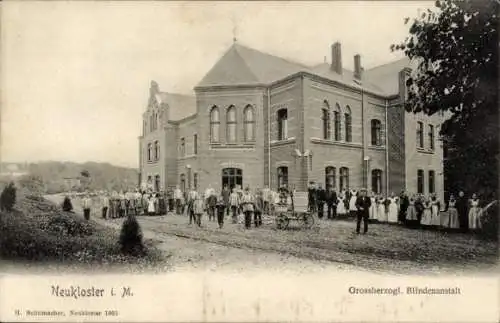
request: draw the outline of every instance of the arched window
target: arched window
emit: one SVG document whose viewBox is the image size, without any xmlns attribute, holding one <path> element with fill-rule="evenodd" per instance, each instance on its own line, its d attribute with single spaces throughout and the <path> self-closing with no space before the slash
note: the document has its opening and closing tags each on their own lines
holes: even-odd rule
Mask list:
<svg viewBox="0 0 500 323">
<path fill-rule="evenodd" d="M 334 139 L 337 141 L 341 140 L 341 119 L 340 106 L 337 104 L 336 104 L 333 117 L 334 117 Z"/>
<path fill-rule="evenodd" d="M 160 142 L 156 141 L 154 143 L 154 156 L 155 160 L 159 160 L 159 154 L 160 152 L 159 153 L 160 146 L 159 148 L 159 143 Z"/>
<path fill-rule="evenodd" d="M 182 192 L 185 192 L 186 190 L 186 183 L 185 174 L 181 174 L 180 177 L 180 190 L 181 188 Z"/>
<path fill-rule="evenodd" d="M 219 135 L 220 137 L 220 117 L 219 108 L 215 105 L 210 111 L 210 141 L 213 142 L 219 142 L 220 140 Z"/>
<path fill-rule="evenodd" d="M 194 173 L 193 176 L 193 184 L 194 190 L 198 190 L 198 173 Z"/>
<path fill-rule="evenodd" d="M 147 130 L 147 121 L 145 120 L 143 120 L 143 135 L 145 135 Z"/>
<path fill-rule="evenodd" d="M 345 141 L 347 142 L 351 142 L 352 140 L 352 120 L 351 111 L 349 106 L 346 106 L 345 113 L 344 112 L 345 124 Z"/>
<path fill-rule="evenodd" d="M 286 140 L 288 137 L 287 121 L 288 117 L 287 113 L 287 109 L 284 108 L 277 111 L 278 134 L 278 140 Z"/>
<path fill-rule="evenodd" d="M 255 139 L 255 121 L 254 110 L 252 106 L 249 105 L 245 108 L 244 113 L 244 140 L 247 142 L 256 140 Z"/>
<path fill-rule="evenodd" d="M 152 161 L 152 145 L 150 142 L 147 147 L 147 159 L 148 161 Z"/>
<path fill-rule="evenodd" d="M 148 119 L 149 117 L 149 130 L 151 133 L 154 129 L 153 128 L 153 118 L 152 114 L 149 114 Z"/>
<path fill-rule="evenodd" d="M 186 144 L 185 139 L 183 136 L 180 140 L 180 156 L 183 157 L 184 157 L 186 153 L 185 146 Z"/>
<path fill-rule="evenodd" d="M 325 186 L 326 188 L 330 187 L 331 189 L 335 189 L 336 187 L 336 168 L 330 166 L 325 168 Z"/>
<path fill-rule="evenodd" d="M 230 106 L 227 110 L 226 119 L 226 141 L 231 143 L 236 142 L 236 129 L 237 125 L 236 116 L 236 109 L 234 106 Z"/>
<path fill-rule="evenodd" d="M 160 175 L 155 175 L 154 186 L 154 188 L 155 192 L 159 192 L 161 188 L 160 179 Z"/>
<path fill-rule="evenodd" d="M 372 119 L 371 122 L 371 144 L 374 146 L 380 146 L 382 145 L 381 132 L 381 121 L 376 119 Z"/>
<path fill-rule="evenodd" d="M 423 194 L 424 192 L 424 171 L 420 169 L 417 172 L 417 193 Z"/>
<path fill-rule="evenodd" d="M 432 150 L 434 150 L 435 146 L 435 142 L 434 127 L 433 125 L 428 125 L 428 132 L 429 148 Z"/>
<path fill-rule="evenodd" d="M 376 169 L 372 170 L 372 191 L 376 194 L 381 194 L 382 192 L 382 171 L 379 169 Z"/>
<path fill-rule="evenodd" d="M 435 171 L 431 170 L 428 173 L 429 179 L 429 181 L 428 186 L 429 184 L 428 190 L 429 188 L 429 194 L 431 194 L 435 193 Z"/>
<path fill-rule="evenodd" d="M 423 123 L 419 121 L 420 122 L 417 122 L 416 136 L 417 138 L 417 147 L 420 148 L 424 148 L 424 129 Z"/>
<path fill-rule="evenodd" d="M 322 111 L 322 120 L 323 126 L 322 124 L 323 132 L 323 139 L 327 139 L 327 140 L 331 139 L 331 132 L 330 113 L 330 108 L 328 103 L 325 99 L 324 104 Z"/>
<path fill-rule="evenodd" d="M 341 167 L 340 170 L 340 190 L 349 189 L 349 169 L 346 167 Z"/>
<path fill-rule="evenodd" d="M 288 185 L 288 167 L 284 166 L 280 167 L 278 167 L 277 172 L 277 179 L 278 189 L 284 186 L 287 187 Z"/>
</svg>

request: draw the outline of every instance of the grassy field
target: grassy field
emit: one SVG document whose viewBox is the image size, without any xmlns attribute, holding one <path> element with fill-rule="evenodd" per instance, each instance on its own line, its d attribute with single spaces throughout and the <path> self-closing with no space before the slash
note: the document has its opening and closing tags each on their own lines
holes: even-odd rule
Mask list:
<svg viewBox="0 0 500 323">
<path fill-rule="evenodd" d="M 39 196 L 21 192 L 18 197 L 14 212 L 0 212 L 0 249 L 2 260 L 18 261 L 23 264 L 67 265 L 71 266 L 112 269 L 118 267 L 122 270 L 141 271 L 167 265 L 165 254 L 156 249 L 154 241 L 149 240 L 144 241 L 147 251 L 146 255 L 142 257 L 134 257 L 126 256 L 121 253 L 119 242 L 119 232 L 91 220 L 86 222 L 81 216 L 61 211 L 60 207 Z"/>
</svg>

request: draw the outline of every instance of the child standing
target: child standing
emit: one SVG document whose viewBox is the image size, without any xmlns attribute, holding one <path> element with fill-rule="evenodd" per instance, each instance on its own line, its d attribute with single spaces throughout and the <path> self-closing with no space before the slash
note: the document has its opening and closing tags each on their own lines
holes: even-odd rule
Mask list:
<svg viewBox="0 0 500 323">
<path fill-rule="evenodd" d="M 222 195 L 217 198 L 217 202 L 215 207 L 216 209 L 217 214 L 217 218 L 218 224 L 220 229 L 222 229 L 224 222 L 224 215 L 226 207 L 225 204 L 226 204 Z"/>
<path fill-rule="evenodd" d="M 203 195 L 199 193 L 196 198 L 194 202 L 194 210 L 196 225 L 197 223 L 198 227 L 201 227 L 201 218 L 204 211 L 204 200 Z"/>
</svg>

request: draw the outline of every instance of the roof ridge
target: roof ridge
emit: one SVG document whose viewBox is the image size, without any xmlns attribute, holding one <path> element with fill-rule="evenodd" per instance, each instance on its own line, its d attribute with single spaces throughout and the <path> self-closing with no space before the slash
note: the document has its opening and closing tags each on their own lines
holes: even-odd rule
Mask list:
<svg viewBox="0 0 500 323">
<path fill-rule="evenodd" d="M 298 62 L 294 60 L 286 58 L 267 52 L 250 47 L 246 45 L 242 45 L 241 43 L 235 43 L 234 45 L 241 47 L 247 50 L 259 53 L 263 55 L 266 55 L 274 58 L 279 59 L 288 63 L 298 65 L 305 68 L 310 68 L 310 66 L 303 63 Z"/>
</svg>

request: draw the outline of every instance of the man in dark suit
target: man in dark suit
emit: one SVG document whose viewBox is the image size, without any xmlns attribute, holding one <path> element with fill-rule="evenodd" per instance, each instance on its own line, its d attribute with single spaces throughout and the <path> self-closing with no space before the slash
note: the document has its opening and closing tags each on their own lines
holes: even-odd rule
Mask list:
<svg viewBox="0 0 500 323">
<path fill-rule="evenodd" d="M 317 193 L 316 189 L 315 184 L 312 180 L 309 184 L 308 193 L 308 201 L 309 205 L 308 205 L 310 213 L 311 212 L 315 212 L 316 210 L 316 197 Z"/>
<path fill-rule="evenodd" d="M 460 229 L 462 232 L 466 232 L 469 230 L 469 226 L 467 210 L 467 206 L 468 202 L 465 196 L 463 191 L 460 191 L 455 205 L 457 210 L 459 221 L 459 225 Z"/>
<path fill-rule="evenodd" d="M 364 225 L 364 229 L 363 234 L 367 233 L 368 229 L 369 210 L 371 205 L 371 199 L 367 196 L 366 192 L 367 193 L 366 189 L 361 189 L 358 196 L 356 199 L 357 216 L 356 233 L 358 234 L 360 233 L 360 229 L 361 221 L 363 218 Z"/>
<path fill-rule="evenodd" d="M 326 201 L 328 209 L 327 218 L 329 219 L 333 219 L 336 215 L 337 195 L 334 189 L 329 185 L 327 188 L 326 195 Z"/>
<path fill-rule="evenodd" d="M 405 191 L 403 189 L 400 195 L 400 209 L 398 215 L 398 221 L 400 224 L 404 224 L 406 221 L 406 216 L 407 210 L 409 206 L 409 199 Z"/>
<path fill-rule="evenodd" d="M 326 193 L 324 189 L 322 187 L 320 183 L 316 192 L 317 206 L 318 214 L 318 218 L 323 218 L 324 205 L 326 200 Z"/>
</svg>

